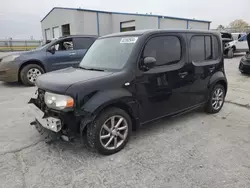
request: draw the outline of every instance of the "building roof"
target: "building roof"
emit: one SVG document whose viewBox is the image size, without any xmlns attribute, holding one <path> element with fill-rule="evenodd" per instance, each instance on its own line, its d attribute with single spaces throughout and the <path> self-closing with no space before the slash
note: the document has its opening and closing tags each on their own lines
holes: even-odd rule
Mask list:
<svg viewBox="0 0 250 188">
<path fill-rule="evenodd" d="M 89 9 L 75 8 L 69 8 L 59 7 L 55 7 L 46 15 L 45 16 L 41 21 L 41 22 L 55 9 L 71 10 L 82 11 L 96 12 L 101 13 L 117 14 L 126 15 L 143 16 L 156 17 L 161 18 L 165 18 L 181 20 L 190 21 L 200 22 L 207 23 L 211 23 L 211 21 L 200 20 L 184 18 L 174 17 L 166 16 L 162 15 L 146 14 L 129 13 L 115 12 L 107 11 L 93 10 Z"/>
<path fill-rule="evenodd" d="M 183 33 L 181 32 L 190 33 L 212 33 L 218 35 L 219 35 L 219 32 L 206 30 L 198 30 L 182 29 L 148 29 L 146 30 L 140 30 L 124 32 L 120 32 L 107 35 L 99 38 L 113 37 L 122 36 L 133 36 L 138 35 L 151 34 L 155 34 L 164 32 L 175 33 Z"/>
</svg>

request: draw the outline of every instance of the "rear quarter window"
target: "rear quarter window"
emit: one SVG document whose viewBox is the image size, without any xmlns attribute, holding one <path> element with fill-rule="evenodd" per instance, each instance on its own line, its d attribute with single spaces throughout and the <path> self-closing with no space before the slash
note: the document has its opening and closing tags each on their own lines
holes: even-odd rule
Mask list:
<svg viewBox="0 0 250 188">
<path fill-rule="evenodd" d="M 220 50 L 219 48 L 220 44 L 217 37 L 209 35 L 203 35 L 205 36 L 198 35 L 200 36 L 194 36 L 191 38 L 190 45 L 190 50 L 191 60 L 194 62 L 201 62 L 205 61 L 214 60 L 218 58 L 219 56 Z"/>
</svg>

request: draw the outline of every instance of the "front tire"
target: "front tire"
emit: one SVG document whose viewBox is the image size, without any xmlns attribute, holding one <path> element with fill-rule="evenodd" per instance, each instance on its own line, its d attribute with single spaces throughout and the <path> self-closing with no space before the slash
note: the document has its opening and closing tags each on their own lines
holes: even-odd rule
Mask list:
<svg viewBox="0 0 250 188">
<path fill-rule="evenodd" d="M 233 58 L 234 56 L 234 49 L 232 48 L 230 48 L 227 53 L 228 58 Z"/>
<path fill-rule="evenodd" d="M 44 72 L 43 68 L 36 64 L 29 64 L 22 68 L 22 70 L 20 72 L 20 79 L 23 84 L 27 86 L 31 86 L 35 85 L 36 78 L 42 74 L 44 73 Z"/>
<path fill-rule="evenodd" d="M 206 105 L 205 109 L 207 113 L 213 113 L 211 114 L 218 113 L 220 111 L 224 104 L 225 98 L 225 88 L 220 84 L 216 84 L 210 93 L 208 101 Z"/>
<path fill-rule="evenodd" d="M 95 149 L 100 153 L 106 155 L 110 155 L 115 153 L 119 151 L 124 148 L 128 141 L 132 130 L 132 122 L 130 117 L 124 110 L 117 108 L 110 108 L 105 110 L 95 119 L 93 123 L 92 123 L 87 126 L 87 132 L 86 137 L 87 145 L 91 148 Z"/>
</svg>

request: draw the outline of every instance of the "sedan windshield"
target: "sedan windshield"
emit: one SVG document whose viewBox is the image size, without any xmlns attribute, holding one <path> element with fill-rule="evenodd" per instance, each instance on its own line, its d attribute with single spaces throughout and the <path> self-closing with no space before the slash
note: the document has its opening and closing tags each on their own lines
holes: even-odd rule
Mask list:
<svg viewBox="0 0 250 188">
<path fill-rule="evenodd" d="M 90 48 L 82 60 L 79 66 L 83 68 L 92 69 L 111 69 L 118 70 L 123 68 L 127 61 L 138 38 L 139 37 L 128 37 L 122 36 L 124 37 L 119 37 L 105 38 L 96 40 L 92 46 Z"/>
</svg>

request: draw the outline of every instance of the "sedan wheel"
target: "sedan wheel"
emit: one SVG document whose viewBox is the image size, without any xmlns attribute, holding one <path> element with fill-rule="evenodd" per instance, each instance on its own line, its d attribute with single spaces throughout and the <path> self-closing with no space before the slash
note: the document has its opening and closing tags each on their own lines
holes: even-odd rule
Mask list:
<svg viewBox="0 0 250 188">
<path fill-rule="evenodd" d="M 42 73 L 39 69 L 35 68 L 31 68 L 27 73 L 27 77 L 30 82 L 34 84 L 38 76 L 40 76 Z"/>
<path fill-rule="evenodd" d="M 40 66 L 36 64 L 29 64 L 25 66 L 21 69 L 20 74 L 20 80 L 24 85 L 31 86 L 35 85 L 35 82 L 38 76 L 39 76 L 45 72 L 43 68 Z"/>
</svg>

